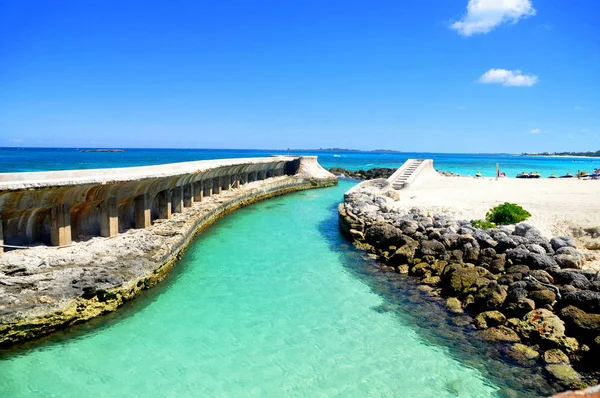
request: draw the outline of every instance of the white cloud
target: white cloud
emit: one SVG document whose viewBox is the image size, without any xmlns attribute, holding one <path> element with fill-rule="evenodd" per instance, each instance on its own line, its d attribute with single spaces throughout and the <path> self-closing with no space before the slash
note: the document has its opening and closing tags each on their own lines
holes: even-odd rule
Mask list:
<svg viewBox="0 0 600 398">
<path fill-rule="evenodd" d="M 519 70 L 491 69 L 484 73 L 477 81 L 484 84 L 501 84 L 505 86 L 532 86 L 538 82 L 538 77 L 533 75 L 525 75 Z"/>
<path fill-rule="evenodd" d="M 534 128 L 528 131 L 527 132 L 527 133 L 532 134 L 545 134 L 549 132 L 546 130 L 542 130 L 539 128 Z"/>
<path fill-rule="evenodd" d="M 530 0 L 469 0 L 467 6 L 467 11 L 460 21 L 452 23 L 450 27 L 455 30 L 460 34 L 466 36 L 470 36 L 477 33 L 488 33 L 502 23 L 516 23 L 519 19 L 535 15 L 536 11 L 533 7 Z"/>
</svg>

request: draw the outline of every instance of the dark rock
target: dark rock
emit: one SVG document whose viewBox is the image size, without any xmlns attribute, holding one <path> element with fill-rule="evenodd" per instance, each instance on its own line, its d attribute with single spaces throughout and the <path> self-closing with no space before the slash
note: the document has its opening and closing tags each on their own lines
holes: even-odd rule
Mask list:
<svg viewBox="0 0 600 398">
<path fill-rule="evenodd" d="M 589 341 L 593 340 L 600 331 L 600 314 L 594 314 L 588 313 L 574 306 L 568 306 L 560 310 L 560 316 L 565 322 L 567 330 L 570 334 L 580 338 L 583 338 Z"/>
<path fill-rule="evenodd" d="M 454 297 L 450 297 L 446 299 L 446 305 L 448 309 L 451 313 L 458 314 L 462 314 L 464 311 L 462 307 L 462 304 L 459 299 L 458 299 Z"/>
<path fill-rule="evenodd" d="M 451 273 L 449 277 L 445 279 L 444 294 L 454 296 L 466 293 L 473 287 L 478 287 L 486 285 L 492 279 L 491 275 L 488 271 L 481 267 L 468 268 L 460 268 Z"/>
<path fill-rule="evenodd" d="M 552 274 L 556 283 L 563 285 L 571 285 L 579 289 L 585 289 L 589 290 L 592 286 L 591 282 L 581 273 L 573 270 L 560 270 L 562 271 L 553 272 Z"/>
<path fill-rule="evenodd" d="M 515 265 L 528 265 L 528 257 L 530 253 L 530 252 L 524 249 L 520 249 L 516 248 L 514 249 L 510 249 L 506 251 L 506 256 L 508 261 Z"/>
<path fill-rule="evenodd" d="M 460 236 L 458 234 L 454 233 L 443 233 L 441 241 L 447 249 L 452 250 L 457 249 Z"/>
<path fill-rule="evenodd" d="M 520 339 L 516 332 L 504 326 L 498 326 L 478 331 L 476 334 L 481 338 L 488 341 L 510 343 L 515 343 L 520 342 Z"/>
<path fill-rule="evenodd" d="M 382 222 L 380 223 L 376 223 L 374 224 L 366 230 L 365 239 L 376 248 L 387 248 L 391 245 L 395 245 L 398 239 L 402 235 L 402 231 L 388 223 Z"/>
<path fill-rule="evenodd" d="M 587 312 L 594 313 L 600 313 L 600 292 L 598 292 L 587 290 L 579 290 L 577 291 L 569 292 L 564 294 L 561 302 L 561 306 L 567 306 L 572 305 Z"/>
<path fill-rule="evenodd" d="M 559 254 L 554 256 L 555 262 L 562 268 L 569 268 L 580 269 L 583 264 L 583 258 L 577 255 L 563 254 Z"/>
<path fill-rule="evenodd" d="M 532 253 L 540 254 L 544 255 L 548 253 L 546 251 L 541 245 L 537 244 L 528 244 L 527 246 L 526 244 L 526 249 Z"/>
<path fill-rule="evenodd" d="M 477 309 L 484 311 L 489 311 L 501 308 L 507 296 L 507 292 L 495 281 L 491 281 L 485 286 L 480 289 L 474 295 L 475 300 L 474 305 Z"/>
<path fill-rule="evenodd" d="M 491 248 L 496 247 L 497 243 L 489 234 L 479 230 L 476 230 L 472 235 L 476 240 L 479 246 L 484 249 L 487 248 Z"/>
<path fill-rule="evenodd" d="M 552 269 L 557 267 L 557 263 L 554 258 L 548 255 L 544 254 L 533 253 L 529 253 L 527 259 L 527 263 L 531 268 L 544 270 L 547 269 Z"/>
<path fill-rule="evenodd" d="M 491 272 L 495 273 L 499 273 L 504 271 L 506 262 L 506 255 L 504 254 L 496 254 L 491 264 L 489 264 L 489 268 Z"/>
<path fill-rule="evenodd" d="M 556 349 L 551 349 L 545 352 L 544 353 L 544 361 L 546 364 L 550 364 L 569 363 L 569 359 L 565 353 L 559 349 L 555 348 Z"/>
<path fill-rule="evenodd" d="M 529 275 L 535 278 L 539 281 L 543 283 L 553 284 L 554 283 L 554 279 L 547 271 L 543 270 L 532 270 Z"/>
<path fill-rule="evenodd" d="M 514 238 L 506 236 L 498 236 L 500 237 L 496 238 L 497 242 L 495 249 L 498 253 L 504 253 L 508 250 L 513 249 L 515 249 L 519 244 Z"/>
<path fill-rule="evenodd" d="M 532 232 L 534 234 L 541 237 L 541 233 L 538 229 L 531 225 L 526 223 L 520 223 L 515 226 L 515 229 L 513 233 L 513 234 L 518 236 L 525 237 L 528 232 Z"/>
<path fill-rule="evenodd" d="M 535 269 L 542 269 L 553 268 L 557 266 L 556 261 L 551 257 L 545 254 L 532 253 L 524 249 L 511 249 L 506 252 L 507 258 L 509 260 L 514 264 L 523 264 Z"/>
<path fill-rule="evenodd" d="M 518 265 L 514 265 L 508 268 L 506 271 L 508 274 L 519 273 L 524 275 L 528 275 L 530 271 L 530 268 L 526 265 L 520 264 Z"/>
<path fill-rule="evenodd" d="M 533 348 L 523 344 L 519 343 L 515 343 L 505 348 L 504 352 L 515 360 L 522 366 L 531 366 L 535 364 L 535 360 L 539 357 L 539 353 Z"/>
<path fill-rule="evenodd" d="M 411 235 L 415 234 L 418 230 L 419 226 L 418 222 L 410 220 L 403 220 L 400 225 L 400 228 L 404 234 Z"/>
<path fill-rule="evenodd" d="M 537 343 L 544 347 L 554 348 L 558 347 L 564 349 L 568 352 L 572 352 L 578 349 L 578 345 L 576 340 L 565 335 L 565 328 L 564 323 L 557 315 L 546 309 L 535 309 L 524 316 L 522 321 L 518 325 L 517 330 L 522 337 L 535 344 Z"/>
<path fill-rule="evenodd" d="M 471 235 L 477 230 L 471 226 L 467 224 L 464 224 L 459 228 L 458 233 L 462 235 L 466 234 Z"/>
<path fill-rule="evenodd" d="M 548 373 L 560 384 L 564 387 L 578 389 L 586 386 L 582 381 L 581 375 L 574 370 L 569 364 L 548 364 L 545 368 Z"/>
<path fill-rule="evenodd" d="M 543 307 L 547 305 L 552 305 L 556 300 L 556 295 L 553 291 L 546 289 L 542 289 L 544 290 L 539 290 L 529 293 L 529 298 L 533 300 L 536 304 L 536 307 Z"/>
<path fill-rule="evenodd" d="M 479 247 L 476 243 L 476 241 L 472 242 L 466 243 L 463 246 L 462 250 L 464 254 L 463 259 L 464 260 L 462 261 L 475 263 L 478 260 L 480 252 L 480 248 Z"/>
<path fill-rule="evenodd" d="M 507 315 L 515 317 L 519 317 L 519 318 L 535 309 L 535 303 L 532 299 L 526 298 L 521 298 L 514 301 L 507 303 L 505 301 L 504 310 Z"/>
<path fill-rule="evenodd" d="M 487 312 L 482 312 L 475 317 L 474 322 L 476 328 L 480 329 L 484 329 L 501 325 L 506 322 L 506 318 L 501 312 L 497 311 L 485 311 Z"/>
<path fill-rule="evenodd" d="M 390 265 L 394 266 L 399 265 L 406 264 L 410 264 L 414 261 L 416 251 L 418 247 L 418 243 L 414 241 L 406 244 L 402 246 L 393 253 L 388 261 Z"/>
<path fill-rule="evenodd" d="M 438 256 L 442 255 L 446 250 L 444 246 L 441 242 L 433 240 L 426 240 L 421 242 L 419 249 L 421 255 L 425 255 Z"/>
<path fill-rule="evenodd" d="M 555 237 L 550 240 L 550 243 L 552 247 L 555 251 L 558 250 L 563 247 L 576 247 L 576 245 L 574 241 L 571 237 Z"/>
</svg>

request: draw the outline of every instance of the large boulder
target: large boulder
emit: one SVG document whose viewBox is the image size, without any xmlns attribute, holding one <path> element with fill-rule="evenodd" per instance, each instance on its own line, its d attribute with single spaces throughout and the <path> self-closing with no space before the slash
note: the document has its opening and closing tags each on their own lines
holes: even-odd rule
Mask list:
<svg viewBox="0 0 600 398">
<path fill-rule="evenodd" d="M 530 366 L 536 363 L 534 362 L 540 355 L 538 351 L 531 347 L 520 343 L 516 343 L 509 346 L 505 349 L 505 353 L 507 354 L 515 360 L 522 366 Z"/>
<path fill-rule="evenodd" d="M 483 339 L 488 341 L 508 343 L 516 343 L 520 342 L 520 339 L 516 332 L 504 326 L 497 326 L 476 332 L 476 335 Z"/>
<path fill-rule="evenodd" d="M 526 314 L 521 322 L 518 323 L 517 329 L 520 335 L 527 340 L 535 344 L 539 344 L 544 347 L 553 348 L 564 348 L 568 353 L 576 350 L 578 346 L 575 340 L 565 335 L 565 327 L 564 323 L 557 315 L 546 309 L 536 309 Z"/>
<path fill-rule="evenodd" d="M 536 307 L 543 307 L 549 305 L 553 305 L 556 300 L 556 295 L 554 291 L 547 289 L 543 289 L 539 290 L 533 291 L 529 293 L 529 298 L 533 300 L 536 304 Z"/>
<path fill-rule="evenodd" d="M 499 236 L 496 238 L 497 242 L 497 246 L 496 244 L 495 249 L 498 253 L 504 253 L 508 250 L 516 248 L 519 244 L 513 237 L 504 236 L 500 235 L 496 235 Z"/>
<path fill-rule="evenodd" d="M 571 362 L 570 361 L 566 354 L 561 350 L 557 348 L 553 349 L 551 349 L 546 351 L 544 354 L 544 362 L 548 364 L 567 363 Z"/>
<path fill-rule="evenodd" d="M 564 387 L 569 388 L 573 388 L 577 389 L 582 388 L 587 386 L 582 380 L 581 375 L 574 370 L 569 364 L 548 364 L 545 368 L 548 373 L 560 384 Z"/>
<path fill-rule="evenodd" d="M 448 250 L 453 250 L 458 248 L 459 247 L 459 243 L 460 235 L 454 232 L 449 231 L 445 231 L 441 237 L 441 241 Z"/>
<path fill-rule="evenodd" d="M 507 296 L 507 292 L 495 281 L 490 281 L 487 285 L 478 290 L 474 295 L 474 307 L 482 311 L 489 311 L 494 310 L 501 308 Z"/>
<path fill-rule="evenodd" d="M 444 246 L 441 242 L 434 240 L 426 240 L 421 242 L 419 249 L 420 255 L 424 256 L 428 255 L 436 257 L 440 257 L 444 254 L 446 250 Z"/>
<path fill-rule="evenodd" d="M 578 290 L 576 291 L 568 292 L 563 295 L 561 302 L 561 306 L 567 306 L 572 305 L 587 312 L 594 313 L 600 313 L 600 292 L 593 291 L 589 290 Z"/>
<path fill-rule="evenodd" d="M 526 265 L 534 269 L 552 269 L 557 268 L 557 264 L 555 260 L 550 256 L 546 254 L 533 253 L 525 249 L 515 248 L 517 249 L 511 249 L 506 251 L 507 259 L 511 261 L 515 265 L 521 264 Z"/>
<path fill-rule="evenodd" d="M 560 314 L 561 318 L 565 321 L 566 326 L 569 333 L 577 337 L 582 337 L 590 341 L 594 339 L 600 332 L 600 314 L 590 314 L 574 306 L 569 306 L 561 309 Z"/>
<path fill-rule="evenodd" d="M 569 285 L 573 286 L 578 289 L 582 289 L 587 290 L 591 289 L 592 284 L 585 275 L 580 272 L 572 270 L 560 270 L 552 273 L 554 279 L 557 284 L 562 285 Z"/>
<path fill-rule="evenodd" d="M 369 227 L 366 231 L 365 236 L 366 241 L 372 245 L 377 248 L 383 248 L 387 249 L 391 245 L 396 245 L 399 237 L 402 235 L 402 231 L 390 224 L 385 222 L 378 222 Z"/>
<path fill-rule="evenodd" d="M 396 250 L 389 258 L 388 263 L 393 266 L 401 265 L 406 264 L 410 264 L 414 261 L 416 251 L 419 245 L 418 243 L 414 240 L 405 244 Z"/>
<path fill-rule="evenodd" d="M 415 234 L 419 229 L 419 224 L 417 221 L 411 220 L 403 220 L 400 225 L 400 227 L 399 227 L 404 234 L 411 235 Z"/>
<path fill-rule="evenodd" d="M 583 262 L 583 257 L 579 255 L 563 254 L 554 255 L 554 259 L 556 263 L 560 268 L 567 269 L 571 268 L 574 269 L 581 269 Z"/>
<path fill-rule="evenodd" d="M 469 292 L 470 288 L 478 288 L 487 285 L 493 278 L 489 272 L 481 267 L 477 267 L 467 268 L 457 268 L 454 272 L 447 272 L 444 270 L 444 275 L 450 275 L 444 279 L 444 294 L 454 296 Z"/>
<path fill-rule="evenodd" d="M 501 312 L 497 311 L 487 311 L 479 314 L 475 317 L 474 322 L 476 328 L 480 329 L 484 329 L 501 325 L 506 322 L 506 318 Z"/>
<path fill-rule="evenodd" d="M 485 232 L 480 230 L 477 230 L 472 233 L 472 235 L 476 240 L 478 244 L 482 249 L 496 247 L 497 243 L 489 234 Z"/>
</svg>

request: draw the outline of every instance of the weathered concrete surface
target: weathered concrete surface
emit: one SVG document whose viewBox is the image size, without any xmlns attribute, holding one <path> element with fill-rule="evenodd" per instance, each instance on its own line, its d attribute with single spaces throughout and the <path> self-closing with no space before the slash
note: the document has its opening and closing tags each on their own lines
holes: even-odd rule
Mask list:
<svg viewBox="0 0 600 398">
<path fill-rule="evenodd" d="M 145 228 L 154 220 L 167 218 L 189 206 L 206 192 L 208 196 L 239 186 L 245 183 L 283 175 L 297 175 L 303 168 L 316 178 L 324 171 L 318 164 L 315 157 L 275 156 L 264 158 L 226 159 L 189 162 L 152 166 L 89 170 L 74 170 L 28 173 L 0 173 L 0 219 L 3 244 L 10 246 L 27 246 L 39 244 L 62 246 L 96 236 L 112 236 L 133 228 Z"/>
<path fill-rule="evenodd" d="M 0 346 L 35 338 L 114 310 L 144 290 L 161 281 L 181 256 L 194 236 L 224 215 L 238 208 L 260 200 L 298 190 L 335 185 L 337 181 L 334 176 L 322 169 L 315 160 L 302 165 L 295 176 L 275 176 L 265 180 L 249 182 L 237 189 L 223 191 L 221 195 L 205 198 L 167 220 L 157 220 L 146 229 L 132 229 L 110 238 L 97 237 L 62 248 L 41 246 L 26 250 L 17 250 L 0 254 Z"/>
</svg>

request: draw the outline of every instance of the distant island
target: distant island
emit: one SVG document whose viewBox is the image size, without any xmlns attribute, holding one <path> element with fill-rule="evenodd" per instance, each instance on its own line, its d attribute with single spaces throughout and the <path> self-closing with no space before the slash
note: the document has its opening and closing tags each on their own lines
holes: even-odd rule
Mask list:
<svg viewBox="0 0 600 398">
<path fill-rule="evenodd" d="M 312 151 L 335 152 L 363 152 L 379 153 L 377 152 L 386 153 L 408 153 L 403 151 L 385 149 L 365 150 L 352 149 L 342 148 L 319 148 L 317 149 L 291 149 L 289 150 L 302 152 L 305 151 Z"/>
<path fill-rule="evenodd" d="M 81 149 L 80 152 L 125 152 L 125 150 L 121 149 Z"/>
<path fill-rule="evenodd" d="M 573 156 L 596 157 L 600 157 L 600 150 L 594 152 L 588 151 L 590 152 L 552 152 L 532 153 L 523 153 L 519 156 Z"/>
</svg>

